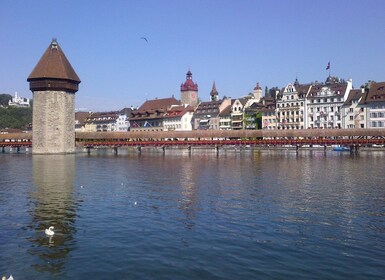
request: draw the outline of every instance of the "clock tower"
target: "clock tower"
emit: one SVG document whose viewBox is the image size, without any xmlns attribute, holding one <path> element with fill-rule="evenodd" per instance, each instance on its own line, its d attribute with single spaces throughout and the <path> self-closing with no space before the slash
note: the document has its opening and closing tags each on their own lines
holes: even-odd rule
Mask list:
<svg viewBox="0 0 385 280">
<path fill-rule="evenodd" d="M 198 104 L 198 85 L 192 81 L 192 74 L 190 70 L 189 70 L 186 75 L 186 80 L 185 82 L 181 84 L 181 100 L 182 104 L 187 104 L 195 108 Z"/>
</svg>

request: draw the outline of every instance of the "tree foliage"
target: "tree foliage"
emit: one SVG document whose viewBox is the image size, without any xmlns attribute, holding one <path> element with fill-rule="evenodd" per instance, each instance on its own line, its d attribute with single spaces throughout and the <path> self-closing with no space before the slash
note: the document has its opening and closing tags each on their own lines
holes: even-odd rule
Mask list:
<svg viewBox="0 0 385 280">
<path fill-rule="evenodd" d="M 32 108 L 24 108 L 10 107 L 8 108 L 0 108 L 0 129 L 9 128 L 15 128 L 22 129 L 32 122 Z"/>
<path fill-rule="evenodd" d="M 12 98 L 12 96 L 8 94 L 0 94 L 0 105 L 4 106 L 8 106 L 9 100 L 13 99 Z"/>
</svg>

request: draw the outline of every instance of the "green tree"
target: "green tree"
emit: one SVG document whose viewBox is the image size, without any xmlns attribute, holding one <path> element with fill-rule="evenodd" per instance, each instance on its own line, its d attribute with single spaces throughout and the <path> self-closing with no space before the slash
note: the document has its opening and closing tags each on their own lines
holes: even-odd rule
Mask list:
<svg viewBox="0 0 385 280">
<path fill-rule="evenodd" d="M 22 129 L 30 123 L 32 122 L 32 108 L 24 108 L 11 107 L 7 108 L 0 108 L 0 129 L 9 128 L 15 128 Z"/>
<path fill-rule="evenodd" d="M 8 94 L 0 94 L 0 105 L 4 106 L 8 106 L 9 100 L 13 99 L 12 98 L 12 96 Z"/>
</svg>

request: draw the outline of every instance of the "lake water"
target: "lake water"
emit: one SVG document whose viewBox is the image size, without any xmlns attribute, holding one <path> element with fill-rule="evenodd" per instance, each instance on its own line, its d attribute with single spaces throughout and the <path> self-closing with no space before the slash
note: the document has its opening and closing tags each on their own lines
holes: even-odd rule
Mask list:
<svg viewBox="0 0 385 280">
<path fill-rule="evenodd" d="M 121 153 L 116 157 L 111 151 L 92 154 L 60 155 L 0 154 L 0 274 L 22 279 L 253 279 L 385 279 L 385 152 L 362 152 L 358 155 L 328 151 L 301 151 L 297 154 L 292 151 L 221 151 L 217 154 L 209 150 L 194 150 L 191 154 L 184 151 Z M 51 225 L 55 227 L 55 235 L 50 238 L 43 231 Z"/>
</svg>

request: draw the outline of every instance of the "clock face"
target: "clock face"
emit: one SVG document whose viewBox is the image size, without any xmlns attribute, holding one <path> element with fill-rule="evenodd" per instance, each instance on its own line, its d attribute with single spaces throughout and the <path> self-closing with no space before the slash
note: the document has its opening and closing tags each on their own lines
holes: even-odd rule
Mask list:
<svg viewBox="0 0 385 280">
<path fill-rule="evenodd" d="M 193 92 L 191 95 L 192 98 L 195 98 L 196 96 L 195 92 L 194 94 Z"/>
</svg>

